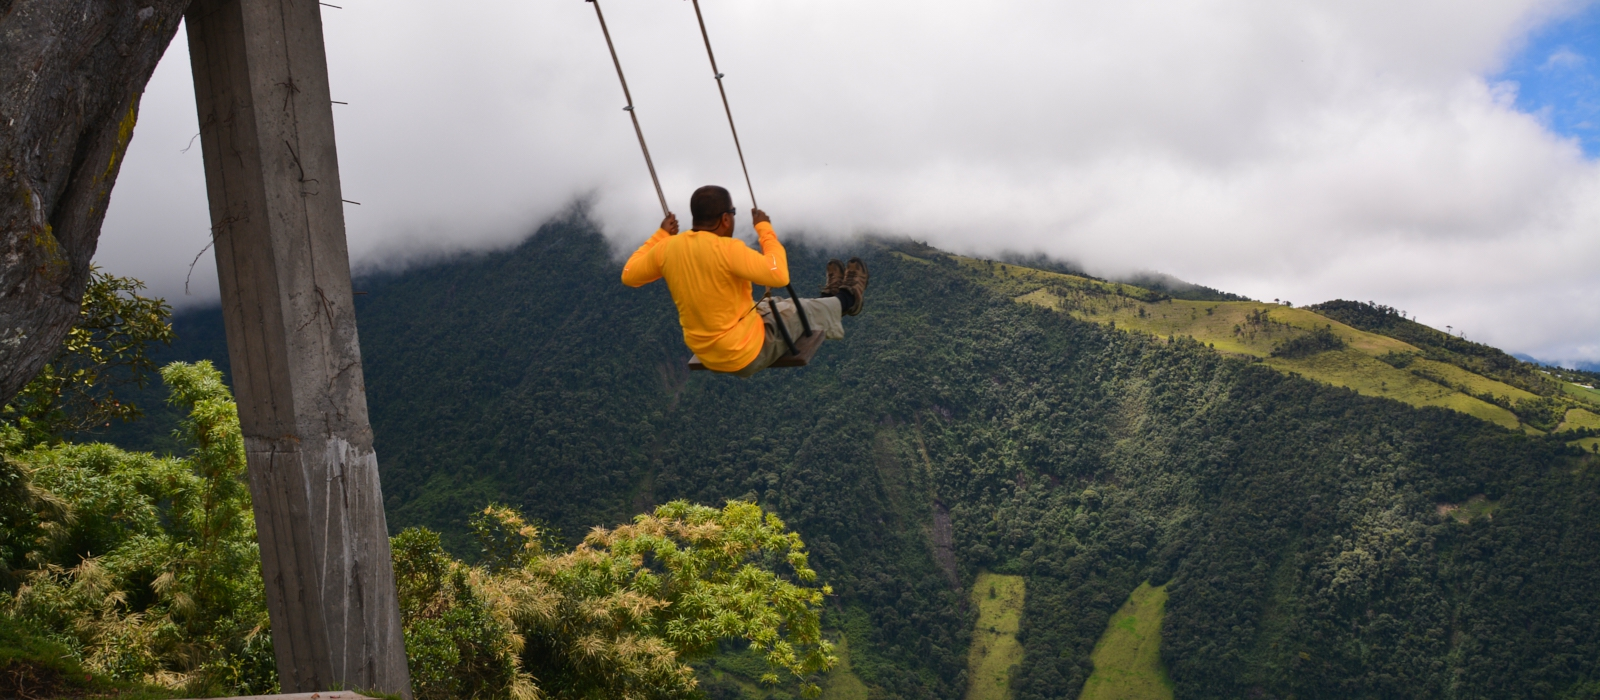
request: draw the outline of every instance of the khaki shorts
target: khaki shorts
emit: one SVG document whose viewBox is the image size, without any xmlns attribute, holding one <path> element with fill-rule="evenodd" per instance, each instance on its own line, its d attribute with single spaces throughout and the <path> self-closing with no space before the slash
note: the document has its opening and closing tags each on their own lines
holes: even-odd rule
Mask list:
<svg viewBox="0 0 1600 700">
<path fill-rule="evenodd" d="M 762 302 L 758 307 L 763 319 L 765 334 L 761 350 L 753 361 L 740 370 L 728 374 L 746 378 L 768 368 L 788 350 L 778 331 L 767 304 Z M 813 328 L 824 332 L 824 338 L 836 340 L 843 338 L 842 309 L 838 298 L 829 297 L 814 299 L 801 299 L 800 301 Z M 779 314 L 786 323 L 792 337 L 798 338 L 804 329 L 789 299 L 778 300 Z"/>
</svg>

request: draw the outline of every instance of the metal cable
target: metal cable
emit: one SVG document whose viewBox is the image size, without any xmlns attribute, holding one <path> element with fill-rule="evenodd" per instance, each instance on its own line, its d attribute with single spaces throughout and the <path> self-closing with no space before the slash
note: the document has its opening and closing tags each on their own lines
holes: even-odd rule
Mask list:
<svg viewBox="0 0 1600 700">
<path fill-rule="evenodd" d="M 669 215 L 670 211 L 643 135 L 625 78 L 598 0 L 586 0 L 593 3 L 623 90 L 627 104 L 624 108 L 629 114 L 661 205 L 664 216 Z"/>
<path fill-rule="evenodd" d="M 722 81 L 724 75 L 718 70 L 701 11 L 697 0 L 693 0 L 693 4 L 713 71 L 723 103 L 740 161 L 743 172 L 752 201 L 752 209 L 758 208 L 747 168 L 727 97 Z"/>
</svg>

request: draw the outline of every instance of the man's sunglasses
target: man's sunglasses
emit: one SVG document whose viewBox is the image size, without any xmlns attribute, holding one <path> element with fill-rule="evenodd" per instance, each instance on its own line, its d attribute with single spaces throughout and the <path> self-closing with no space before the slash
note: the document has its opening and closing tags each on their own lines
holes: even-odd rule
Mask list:
<svg viewBox="0 0 1600 700">
<path fill-rule="evenodd" d="M 730 207 L 730 208 L 725 214 L 737 216 L 737 207 Z"/>
</svg>

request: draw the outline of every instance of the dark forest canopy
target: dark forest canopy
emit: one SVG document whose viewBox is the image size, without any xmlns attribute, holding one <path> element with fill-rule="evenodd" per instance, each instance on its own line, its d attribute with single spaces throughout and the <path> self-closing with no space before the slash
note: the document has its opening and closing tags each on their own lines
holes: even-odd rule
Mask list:
<svg viewBox="0 0 1600 700">
<path fill-rule="evenodd" d="M 673 307 L 664 287 L 624 288 L 607 242 L 581 217 L 549 224 L 518 248 L 359 280 L 358 308 L 371 409 L 391 527 L 429 525 L 458 553 L 470 554 L 467 517 L 487 501 L 509 502 L 574 540 L 592 523 L 615 522 L 676 498 L 705 503 L 746 497 L 778 512 L 809 543 L 819 575 L 836 589 L 824 623 L 848 635 L 853 670 L 886 698 L 960 698 L 974 615 L 964 592 L 980 569 L 1025 576 L 1028 590 L 1020 638 L 1026 653 L 1012 685 L 1018 699 L 1074 698 L 1091 669 L 1089 655 L 1113 611 L 1143 581 L 1169 584 L 1162 653 L 1182 698 L 1547 698 L 1600 682 L 1600 529 L 1600 463 L 1558 439 L 1530 436 L 1443 409 L 1419 409 L 1282 374 L 1188 341 L 1129 334 L 996 294 L 958 274 L 923 247 L 864 241 L 848 251 L 789 246 L 797 285 L 819 276 L 826 257 L 860 254 L 874 270 L 868 309 L 808 367 L 742 380 L 688 373 Z M 180 315 L 174 359 L 221 352 L 216 316 Z M 1495 365 L 1496 358 L 1429 335 L 1427 347 Z M 1357 308 L 1341 322 L 1390 334 L 1407 332 L 1394 318 L 1368 323 Z M 1457 505 L 1487 503 L 1474 518 Z M 711 683 L 713 698 L 739 691 Z"/>
</svg>

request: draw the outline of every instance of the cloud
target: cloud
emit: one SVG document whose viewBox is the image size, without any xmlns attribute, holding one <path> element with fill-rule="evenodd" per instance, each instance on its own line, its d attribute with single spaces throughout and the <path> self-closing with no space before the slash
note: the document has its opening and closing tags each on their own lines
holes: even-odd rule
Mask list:
<svg viewBox="0 0 1600 700">
<path fill-rule="evenodd" d="M 1568 70 L 1581 68 L 1587 64 L 1588 59 L 1584 56 L 1573 51 L 1569 48 L 1563 47 L 1550 54 L 1541 66 L 1541 70 Z"/>
<path fill-rule="evenodd" d="M 1600 165 L 1514 105 L 1514 91 L 1487 80 L 1540 24 L 1571 14 L 1574 3 L 1539 0 L 1281 2 L 1164 0 L 1136 3 L 1033 1 L 702 0 L 759 198 L 782 229 L 836 237 L 868 232 L 906 234 L 964 252 L 1041 251 L 1107 274 L 1150 269 L 1259 298 L 1378 300 L 1502 347 L 1559 360 L 1600 359 Z M 486 0 L 465 9 L 414 0 L 350 0 L 324 12 L 334 97 L 343 180 L 352 254 L 360 265 L 395 264 L 453 250 L 510 244 L 579 196 L 591 196 L 609 234 L 624 248 L 647 235 L 660 215 L 590 3 Z M 208 235 L 199 149 L 177 153 L 197 130 L 181 40 L 157 71 L 112 206 L 99 259 L 107 268 L 140 276 L 176 301 L 215 298 L 215 272 L 208 254 L 196 265 L 197 296 L 181 297 L 185 269 Z M 695 186 L 716 181 L 740 192 L 741 175 L 691 8 L 680 1 L 606 0 L 605 8 L 663 184 L 679 210 Z"/>
</svg>

